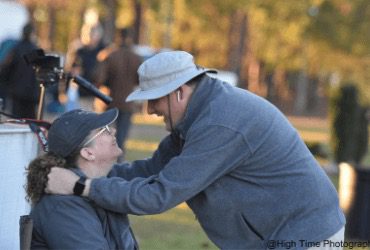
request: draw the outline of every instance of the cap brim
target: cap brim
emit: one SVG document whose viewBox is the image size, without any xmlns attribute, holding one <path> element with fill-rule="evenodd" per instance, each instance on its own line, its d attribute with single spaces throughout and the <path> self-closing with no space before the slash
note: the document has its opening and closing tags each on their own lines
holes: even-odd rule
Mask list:
<svg viewBox="0 0 370 250">
<path fill-rule="evenodd" d="M 126 98 L 125 102 L 137 101 L 152 100 L 160 98 L 167 95 L 178 88 L 184 84 L 197 76 L 207 72 L 212 73 L 216 73 L 218 72 L 214 69 L 201 69 L 203 70 L 194 71 L 194 73 L 192 74 L 187 75 L 181 78 L 179 78 L 163 86 L 157 88 L 146 90 L 138 89 L 134 91 Z"/>
<path fill-rule="evenodd" d="M 91 123 L 91 130 L 100 128 L 113 123 L 117 119 L 119 112 L 117 108 L 112 108 L 114 109 L 110 109 L 98 115 L 98 116 L 95 121 Z"/>
</svg>

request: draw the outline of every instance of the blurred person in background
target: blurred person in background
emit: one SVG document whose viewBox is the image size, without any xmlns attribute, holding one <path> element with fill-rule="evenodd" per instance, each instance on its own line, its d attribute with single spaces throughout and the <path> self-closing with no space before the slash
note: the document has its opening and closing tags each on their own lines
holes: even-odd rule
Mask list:
<svg viewBox="0 0 370 250">
<path fill-rule="evenodd" d="M 94 22 L 85 22 L 81 29 L 80 37 L 69 44 L 66 57 L 64 70 L 72 75 L 79 75 L 92 83 L 96 83 L 96 71 L 98 63 L 97 56 L 100 51 L 104 49 L 103 37 L 104 31 L 102 26 L 98 21 L 98 16 L 95 16 Z M 75 109 L 80 108 L 80 96 L 87 96 L 91 94 L 83 89 L 79 88 L 77 84 L 71 81 L 65 84 L 63 83 L 58 85 L 58 102 L 64 105 L 65 112 Z"/>
<path fill-rule="evenodd" d="M 4 59 L 5 59 L 7 55 L 10 51 L 17 43 L 18 42 L 17 40 L 12 38 L 7 38 L 9 39 L 5 39 L 2 43 L 1 41 L 0 48 L 0 65 Z"/>
<path fill-rule="evenodd" d="M 102 55 L 101 61 L 98 68 L 97 81 L 99 87 L 105 86 L 109 89 L 109 93 L 113 100 L 111 104 L 107 107 L 111 108 L 115 107 L 119 109 L 119 115 L 116 122 L 117 134 L 116 134 L 118 146 L 124 151 L 124 145 L 128 135 L 129 129 L 131 125 L 131 117 L 134 111 L 134 103 L 127 103 L 124 101 L 127 97 L 134 89 L 138 84 L 138 76 L 137 71 L 142 61 L 140 57 L 133 50 L 132 46 L 133 42 L 131 29 L 127 28 L 124 28 L 119 31 L 118 47 L 116 49 L 106 48 L 112 52 L 102 50 L 101 54 L 106 52 L 106 56 Z M 121 157 L 119 161 L 123 161 L 123 157 Z"/>
<path fill-rule="evenodd" d="M 78 74 L 87 80 L 92 83 L 96 82 L 96 71 L 98 63 L 97 58 L 98 53 L 106 47 L 103 41 L 104 30 L 100 23 L 98 23 L 90 27 L 83 27 L 83 30 L 81 32 L 81 40 L 83 45 L 76 51 L 73 59 L 72 60 L 72 68 L 71 72 L 74 74 Z M 86 95 L 89 93 L 80 90 L 81 95 Z"/>
<path fill-rule="evenodd" d="M 17 43 L 18 41 L 15 39 L 5 39 L 0 45 L 0 70 L 2 62 L 6 59 L 6 57 L 11 50 Z M 0 103 L 0 111 L 6 108 L 6 100 L 8 92 L 8 85 L 9 85 L 5 76 L 0 75 L 0 98 L 2 99 L 2 103 Z"/>
<path fill-rule="evenodd" d="M 22 38 L 10 51 L 0 66 L 0 79 L 8 83 L 9 89 L 9 96 L 10 96 L 12 105 L 11 110 L 12 114 L 21 118 L 36 118 L 36 106 L 38 102 L 40 89 L 32 66 L 27 64 L 24 58 L 24 55 L 29 53 L 38 48 L 36 44 L 36 37 L 34 28 L 32 24 L 29 23 L 24 26 L 22 34 Z"/>
</svg>

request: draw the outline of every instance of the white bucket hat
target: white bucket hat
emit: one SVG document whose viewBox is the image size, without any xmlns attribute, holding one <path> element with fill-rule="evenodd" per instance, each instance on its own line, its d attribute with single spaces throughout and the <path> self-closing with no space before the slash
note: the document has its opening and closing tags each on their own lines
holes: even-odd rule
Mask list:
<svg viewBox="0 0 370 250">
<path fill-rule="evenodd" d="M 194 64 L 193 56 L 185 51 L 171 51 L 169 52 L 162 52 L 150 58 L 140 65 L 138 70 L 139 80 L 139 88 L 131 93 L 126 99 L 127 102 L 138 100 L 153 100 L 167 95 L 198 75 L 208 72 L 216 72 L 215 70 L 202 68 Z"/>
</svg>

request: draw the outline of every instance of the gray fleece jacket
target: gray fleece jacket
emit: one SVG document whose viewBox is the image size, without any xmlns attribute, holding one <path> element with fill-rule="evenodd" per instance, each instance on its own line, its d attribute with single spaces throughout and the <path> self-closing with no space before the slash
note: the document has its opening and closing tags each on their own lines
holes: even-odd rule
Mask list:
<svg viewBox="0 0 370 250">
<path fill-rule="evenodd" d="M 95 249 L 108 250 L 112 249 L 129 250 L 139 249 L 130 227 L 128 218 L 126 214 L 109 211 L 97 206 L 92 202 L 85 198 L 72 195 L 44 195 L 31 211 L 31 217 L 33 221 L 33 231 L 32 236 L 31 249 Z M 76 174 L 83 175 L 81 171 L 77 169 L 73 169 Z"/>
<path fill-rule="evenodd" d="M 185 201 L 193 211 L 207 235 L 220 249 L 267 249 L 272 241 L 279 243 L 276 247 L 284 247 L 284 242 L 296 242 L 290 246 L 300 249 L 306 248 L 303 242 L 318 242 L 328 238 L 342 228 L 345 223 L 344 215 L 339 207 L 337 193 L 331 182 L 307 148 L 296 131 L 280 111 L 267 101 L 245 90 L 233 87 L 221 81 L 205 76 L 193 94 L 183 119 L 175 128 L 185 142 L 180 154 L 172 158 L 164 168 L 152 170 L 150 178 L 141 178 L 139 173 L 126 180 L 116 177 L 96 179 L 92 181 L 89 198 L 106 209 L 133 214 L 154 214 L 163 212 Z M 166 154 L 160 147 L 155 154 Z M 129 168 L 135 169 L 135 161 Z M 112 175 L 122 176 L 119 171 Z M 145 165 L 150 169 L 150 161 Z"/>
</svg>

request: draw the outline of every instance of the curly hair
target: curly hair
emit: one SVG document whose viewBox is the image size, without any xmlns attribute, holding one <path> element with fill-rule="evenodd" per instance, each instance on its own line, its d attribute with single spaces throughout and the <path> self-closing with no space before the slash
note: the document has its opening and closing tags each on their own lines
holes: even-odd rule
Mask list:
<svg viewBox="0 0 370 250">
<path fill-rule="evenodd" d="M 79 152 L 80 148 L 76 150 L 70 155 L 66 159 L 56 154 L 50 152 L 40 156 L 31 161 L 29 165 L 26 169 L 27 177 L 27 182 L 25 186 L 27 196 L 26 197 L 27 201 L 32 203 L 33 206 L 39 201 L 44 194 L 44 190 L 46 186 L 48 180 L 47 176 L 50 172 L 51 168 L 56 166 L 64 168 L 70 168 L 75 167 L 75 163 L 77 159 Z"/>
<path fill-rule="evenodd" d="M 31 162 L 26 170 L 27 172 L 27 182 L 26 186 L 27 200 L 32 202 L 32 204 L 37 203 L 43 194 L 48 180 L 47 176 L 53 166 L 65 167 L 66 160 L 58 155 L 51 153 L 47 153 L 40 156 L 31 161 Z"/>
</svg>

